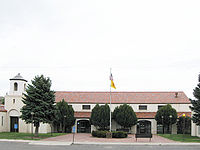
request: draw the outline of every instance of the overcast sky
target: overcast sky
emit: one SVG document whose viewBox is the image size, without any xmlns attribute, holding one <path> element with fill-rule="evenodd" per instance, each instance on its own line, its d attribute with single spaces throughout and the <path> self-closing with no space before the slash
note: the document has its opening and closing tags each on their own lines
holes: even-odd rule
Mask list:
<svg viewBox="0 0 200 150">
<path fill-rule="evenodd" d="M 137 1 L 131 0 L 48 0 L 0 0 L 0 96 L 4 96 L 9 90 L 9 79 L 20 73 L 26 79 L 30 82 L 35 76 L 43 74 L 52 80 L 52 89 L 58 91 L 109 91 L 110 82 L 109 80 L 110 68 L 112 68 L 113 77 L 117 89 L 112 91 L 184 91 L 189 98 L 192 98 L 192 93 L 198 82 L 198 75 L 200 72 L 200 0 L 141 0 Z"/>
</svg>

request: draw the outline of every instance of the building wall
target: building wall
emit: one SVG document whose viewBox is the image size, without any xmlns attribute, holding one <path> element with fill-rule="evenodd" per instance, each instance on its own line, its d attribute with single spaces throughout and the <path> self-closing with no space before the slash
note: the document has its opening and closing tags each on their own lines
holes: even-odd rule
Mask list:
<svg viewBox="0 0 200 150">
<path fill-rule="evenodd" d="M 134 110 L 136 112 L 157 112 L 158 110 L 158 106 L 163 106 L 167 104 L 129 104 Z M 91 112 L 93 108 L 94 108 L 96 104 L 90 104 L 84 103 L 86 104 L 71 104 L 74 110 L 74 111 L 83 112 Z M 171 104 L 173 108 L 175 108 L 177 112 L 191 112 L 190 108 L 188 107 L 192 104 Z M 156 120 L 152 118 L 153 119 L 138 119 L 141 120 L 146 120 L 151 121 L 151 130 L 152 134 L 157 134 L 157 122 Z M 115 131 L 120 128 L 122 127 L 119 125 L 113 120 L 112 123 L 112 130 Z M 172 127 L 172 134 L 177 134 L 177 128 L 176 124 L 173 124 Z M 139 106 L 142 105 L 147 105 L 147 110 L 139 110 Z M 115 107 L 122 105 L 123 104 L 112 104 L 111 106 L 111 110 L 114 111 Z M 131 133 L 135 134 L 137 129 L 136 126 L 132 126 L 134 127 L 131 127 Z M 84 105 L 90 105 L 90 110 L 83 110 L 82 107 Z M 92 127 L 91 130 L 96 130 L 96 128 Z M 101 105 L 105 105 L 103 104 L 98 104 Z"/>
<path fill-rule="evenodd" d="M 194 123 L 192 122 L 191 128 L 192 132 L 191 130 L 191 136 L 196 136 L 200 137 L 200 126 L 198 126 Z"/>
<path fill-rule="evenodd" d="M 8 127 L 7 122 L 7 112 L 0 112 L 0 132 L 7 132 L 7 125 Z"/>
<path fill-rule="evenodd" d="M 23 102 L 22 101 L 22 95 L 6 95 L 5 98 L 5 109 L 7 110 L 6 117 L 5 117 L 7 121 L 6 120 L 7 126 L 4 130 L 6 132 L 10 132 L 10 118 L 11 116 L 16 117 L 20 117 L 21 115 L 20 109 L 24 106 Z M 23 120 L 19 118 L 19 132 L 26 133 L 30 133 L 32 132 L 31 128 L 31 124 L 26 124 Z M 49 124 L 45 124 L 41 123 L 39 129 L 39 133 L 47 133 L 51 132 L 51 128 Z M 0 131 L 1 133 L 1 129 Z"/>
<path fill-rule="evenodd" d="M 9 95 L 21 95 L 19 96 L 23 95 L 21 94 L 25 92 L 26 84 L 26 82 L 21 80 L 11 80 L 10 83 L 10 88 Z M 18 84 L 18 88 L 16 92 L 14 89 L 14 83 L 17 83 Z"/>
<path fill-rule="evenodd" d="M 196 136 L 200 137 L 200 126 L 198 126 L 194 123 L 193 122 L 192 120 L 191 123 L 191 136 Z M 193 111 L 192 114 L 193 116 Z"/>
<path fill-rule="evenodd" d="M 167 104 L 129 104 L 133 109 L 136 112 L 157 112 L 158 108 L 158 106 L 163 106 Z M 78 111 L 87 112 L 91 112 L 93 108 L 94 108 L 96 104 L 87 104 L 89 103 L 82 104 L 78 104 L 70 103 L 68 104 L 72 105 L 73 108 L 75 112 Z M 188 107 L 192 104 L 171 104 L 174 109 L 176 109 L 177 112 L 191 112 L 190 108 Z M 111 110 L 114 111 L 115 107 L 122 105 L 123 104 L 111 104 Z M 88 105 L 92 106 L 90 108 L 90 110 L 83 110 L 82 107 L 84 105 Z M 139 110 L 139 106 L 142 105 L 147 105 L 147 110 Z M 101 105 L 105 105 L 103 104 L 98 104 Z"/>
</svg>

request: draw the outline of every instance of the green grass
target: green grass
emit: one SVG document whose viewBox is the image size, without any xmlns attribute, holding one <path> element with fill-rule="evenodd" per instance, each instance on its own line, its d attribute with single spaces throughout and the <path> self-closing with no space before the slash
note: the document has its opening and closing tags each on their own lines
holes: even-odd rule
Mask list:
<svg viewBox="0 0 200 150">
<path fill-rule="evenodd" d="M 167 138 L 171 140 L 182 142 L 196 142 L 200 143 L 200 138 L 199 137 L 195 137 L 187 134 L 159 134 L 159 136 L 161 136 L 165 138 Z"/>
<path fill-rule="evenodd" d="M 1 132 L 0 135 L 0 139 L 13 139 L 24 140 L 38 140 L 47 138 L 52 137 L 58 136 L 67 134 L 65 133 L 52 133 L 52 135 L 51 137 L 51 133 L 43 134 L 39 134 L 39 136 L 37 137 L 33 136 L 33 139 L 32 138 L 32 134 L 30 133 L 21 133 L 5 132 Z"/>
</svg>

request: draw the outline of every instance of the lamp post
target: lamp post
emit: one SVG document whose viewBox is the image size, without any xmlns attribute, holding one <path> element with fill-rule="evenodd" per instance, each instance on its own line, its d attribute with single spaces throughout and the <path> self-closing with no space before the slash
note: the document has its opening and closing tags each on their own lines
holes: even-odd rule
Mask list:
<svg viewBox="0 0 200 150">
<path fill-rule="evenodd" d="M 172 123 L 171 118 L 172 120 L 172 115 L 168 116 L 170 117 L 170 125 L 169 130 L 171 127 L 171 134 L 172 132 Z"/>
<path fill-rule="evenodd" d="M 163 121 L 164 117 L 165 116 L 161 116 L 162 120 L 163 133 L 164 135 L 164 119 Z"/>
<path fill-rule="evenodd" d="M 63 134 L 65 131 L 65 118 L 68 116 L 64 115 L 64 119 L 63 126 Z"/>
<path fill-rule="evenodd" d="M 183 123 L 183 134 L 185 134 L 185 116 L 186 118 L 185 112 L 182 116 L 184 117 L 183 120 L 184 118 Z"/>
<path fill-rule="evenodd" d="M 33 118 L 34 112 L 31 112 L 31 117 L 32 121 L 31 128 L 32 138 L 33 140 Z"/>
</svg>

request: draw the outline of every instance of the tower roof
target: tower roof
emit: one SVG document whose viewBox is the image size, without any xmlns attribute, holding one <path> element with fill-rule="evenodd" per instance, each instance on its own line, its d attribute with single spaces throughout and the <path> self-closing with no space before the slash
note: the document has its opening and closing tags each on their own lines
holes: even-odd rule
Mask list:
<svg viewBox="0 0 200 150">
<path fill-rule="evenodd" d="M 26 82 L 28 81 L 24 79 L 20 74 L 19 72 L 15 77 L 14 77 L 9 80 L 21 80 Z"/>
</svg>

